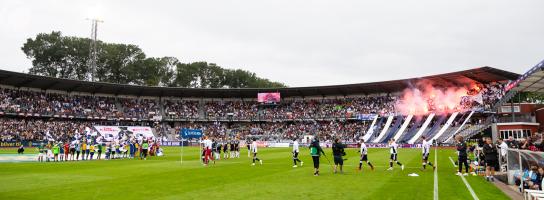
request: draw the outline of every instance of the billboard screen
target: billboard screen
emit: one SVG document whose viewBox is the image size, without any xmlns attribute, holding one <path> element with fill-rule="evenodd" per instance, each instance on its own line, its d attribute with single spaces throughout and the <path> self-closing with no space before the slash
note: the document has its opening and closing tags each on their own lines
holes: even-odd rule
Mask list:
<svg viewBox="0 0 544 200">
<path fill-rule="evenodd" d="M 281 96 L 280 98 L 280 93 L 258 93 L 258 102 L 263 103 L 276 103 L 280 102 Z"/>
</svg>

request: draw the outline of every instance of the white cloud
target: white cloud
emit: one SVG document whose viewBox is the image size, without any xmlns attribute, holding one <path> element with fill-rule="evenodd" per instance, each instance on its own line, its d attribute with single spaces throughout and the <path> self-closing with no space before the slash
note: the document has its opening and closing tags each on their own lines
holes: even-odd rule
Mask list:
<svg viewBox="0 0 544 200">
<path fill-rule="evenodd" d="M 99 25 L 99 39 L 109 42 L 138 44 L 150 56 L 175 56 L 185 62 L 202 61 L 213 62 L 227 68 L 241 68 L 256 72 L 260 76 L 286 83 L 291 86 L 303 86 L 354 83 L 407 78 L 466 69 L 482 66 L 490 66 L 521 73 L 544 58 L 541 47 L 544 42 L 544 18 L 541 13 L 544 2 L 539 0 L 515 1 L 474 1 L 464 0 L 452 2 L 426 1 L 322 1 L 281 0 L 271 1 L 82 1 L 8 1 L 0 1 L 0 21 L 3 26 L 0 30 L 0 53 L 3 57 L 0 68 L 15 71 L 25 71 L 32 65 L 20 49 L 25 40 L 41 32 L 62 31 L 64 35 L 88 37 L 90 33 L 90 22 L 85 20 L 92 13 L 98 13 L 105 22 Z"/>
</svg>

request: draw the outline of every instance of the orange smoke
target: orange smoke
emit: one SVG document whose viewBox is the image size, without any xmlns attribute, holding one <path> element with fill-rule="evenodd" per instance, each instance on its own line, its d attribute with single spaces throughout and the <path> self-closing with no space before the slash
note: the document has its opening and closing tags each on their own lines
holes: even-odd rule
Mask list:
<svg viewBox="0 0 544 200">
<path fill-rule="evenodd" d="M 462 98 L 468 95 L 469 91 L 478 93 L 480 91 L 480 87 L 474 84 L 468 87 L 469 88 L 453 86 L 453 87 L 440 88 L 434 87 L 432 83 L 428 81 L 419 81 L 413 87 L 405 89 L 401 95 L 401 98 L 395 103 L 396 110 L 405 115 L 426 115 L 432 112 L 446 114 L 462 110 L 461 106 Z"/>
</svg>

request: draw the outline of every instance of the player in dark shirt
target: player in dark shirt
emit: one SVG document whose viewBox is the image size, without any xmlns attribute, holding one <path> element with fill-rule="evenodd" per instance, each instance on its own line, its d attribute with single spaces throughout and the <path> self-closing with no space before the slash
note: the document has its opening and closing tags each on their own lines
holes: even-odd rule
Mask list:
<svg viewBox="0 0 544 200">
<path fill-rule="evenodd" d="M 231 140 L 230 143 L 230 158 L 234 158 L 235 156 L 235 150 L 236 152 L 235 147 L 234 140 Z"/>
<path fill-rule="evenodd" d="M 224 156 L 222 156 L 226 159 L 230 158 L 228 156 L 228 152 L 227 154 L 228 150 L 229 143 L 230 142 L 226 141 L 223 146 L 223 152 Z"/>
<path fill-rule="evenodd" d="M 334 160 L 334 165 L 335 163 L 334 169 L 334 173 L 337 173 L 337 169 L 339 165 L 340 171 L 340 173 L 343 173 L 343 160 L 342 156 L 345 156 L 346 154 L 344 150 L 345 146 L 340 142 L 338 138 L 337 137 L 334 141 L 333 145 L 332 143 L 332 148 Z"/>
<path fill-rule="evenodd" d="M 235 146 L 235 157 L 238 158 L 240 157 L 240 142 L 238 138 L 236 138 L 234 142 Z"/>
</svg>

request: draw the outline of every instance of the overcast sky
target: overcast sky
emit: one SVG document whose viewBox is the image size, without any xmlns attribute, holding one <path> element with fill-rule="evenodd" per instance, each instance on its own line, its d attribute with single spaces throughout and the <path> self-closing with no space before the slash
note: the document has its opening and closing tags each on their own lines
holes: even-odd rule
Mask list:
<svg viewBox="0 0 544 200">
<path fill-rule="evenodd" d="M 156 57 L 173 56 L 184 62 L 206 61 L 215 63 L 226 68 L 240 68 L 255 72 L 260 76 L 285 83 L 291 86 L 304 86 L 357 83 L 416 77 L 486 66 L 522 73 L 544 58 L 544 0 L 501 1 L 497 0 L 481 1 L 468 0 L 444 1 L 367 1 L 355 0 L 345 1 L 285 0 L 207 1 L 203 0 L 185 1 L 124 1 L 24 0 L 1 0 L 0 5 L 0 69 L 27 72 L 31 62 L 20 49 L 26 39 L 42 32 L 61 31 L 65 36 L 90 37 L 90 23 L 86 18 L 96 16 L 105 21 L 99 25 L 98 39 L 108 42 L 137 44 L 147 55 Z"/>
</svg>

